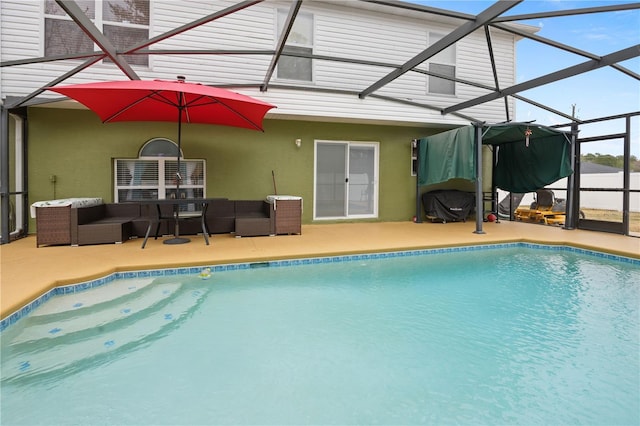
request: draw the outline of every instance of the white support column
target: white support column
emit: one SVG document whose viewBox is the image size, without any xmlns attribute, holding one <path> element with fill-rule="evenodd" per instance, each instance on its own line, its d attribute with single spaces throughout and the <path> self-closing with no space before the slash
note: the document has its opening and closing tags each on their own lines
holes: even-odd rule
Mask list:
<svg viewBox="0 0 640 426">
<path fill-rule="evenodd" d="M 8 115 L 13 119 L 15 124 L 14 129 L 15 134 L 14 143 L 14 174 L 13 178 L 15 183 L 15 190 L 16 194 L 15 205 L 15 230 L 11 233 L 17 233 L 24 229 L 24 219 L 25 215 L 24 208 L 24 197 L 23 192 L 25 191 L 24 182 L 24 149 L 23 118 L 13 114 Z"/>
</svg>

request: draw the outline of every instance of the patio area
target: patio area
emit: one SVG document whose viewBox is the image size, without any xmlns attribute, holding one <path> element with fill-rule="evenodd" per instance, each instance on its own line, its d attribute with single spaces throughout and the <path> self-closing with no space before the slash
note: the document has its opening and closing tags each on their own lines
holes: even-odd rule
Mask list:
<svg viewBox="0 0 640 426">
<path fill-rule="evenodd" d="M 180 245 L 164 245 L 161 240 L 150 239 L 145 249 L 141 249 L 141 239 L 131 240 L 125 243 L 74 247 L 68 246 L 51 246 L 36 248 L 35 235 L 4 245 L 0 245 L 0 317 L 5 317 L 54 287 L 102 277 L 120 271 L 220 264 L 378 252 L 509 242 L 526 242 L 556 245 L 568 245 L 640 259 L 640 239 L 621 235 L 579 230 L 565 230 L 559 227 L 505 221 L 484 223 L 485 234 L 474 234 L 475 223 L 471 221 L 454 223 L 428 223 L 416 224 L 409 222 L 322 224 L 302 225 L 302 235 L 242 238 L 236 238 L 228 234 L 212 236 L 210 246 L 205 246 L 203 236 L 191 236 L 191 243 Z"/>
</svg>

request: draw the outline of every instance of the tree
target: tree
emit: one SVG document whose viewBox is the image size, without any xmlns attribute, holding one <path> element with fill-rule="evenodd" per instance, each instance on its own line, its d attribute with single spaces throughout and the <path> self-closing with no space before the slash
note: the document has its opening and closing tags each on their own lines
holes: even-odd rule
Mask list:
<svg viewBox="0 0 640 426">
<path fill-rule="evenodd" d="M 149 0 L 125 0 L 124 4 L 115 2 L 110 2 L 109 5 L 110 10 L 117 22 L 127 22 L 136 24 L 149 25 Z"/>
<path fill-rule="evenodd" d="M 609 154 L 591 153 L 581 155 L 581 162 L 588 162 L 617 168 L 622 169 L 624 168 L 624 156 L 622 155 L 614 156 Z M 631 172 L 640 172 L 640 161 L 635 155 L 631 155 L 629 159 L 629 166 Z"/>
</svg>

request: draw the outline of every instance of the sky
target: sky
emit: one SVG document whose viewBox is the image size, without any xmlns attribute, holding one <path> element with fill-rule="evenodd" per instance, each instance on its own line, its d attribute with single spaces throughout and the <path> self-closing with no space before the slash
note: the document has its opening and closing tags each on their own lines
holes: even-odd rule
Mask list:
<svg viewBox="0 0 640 426">
<path fill-rule="evenodd" d="M 586 120 L 632 112 L 640 110 L 640 82 L 610 67 L 606 67 L 518 94 L 569 115 L 574 111 L 577 118 Z M 640 44 L 640 9 L 634 10 L 528 20 L 520 23 L 538 27 L 537 35 L 579 49 L 602 56 Z M 590 60 L 585 57 L 576 55 L 532 40 L 524 39 L 517 43 L 517 59 L 516 84 L 524 82 Z M 503 16 L 586 8 L 635 2 L 622 0 L 598 0 L 580 1 L 558 0 L 525 0 L 505 13 Z M 515 121 L 534 121 L 539 124 L 551 125 L 569 122 L 566 118 L 517 100 Z M 494 1 L 475 0 L 471 1 L 413 0 L 415 3 L 472 14 L 478 14 L 492 5 Z M 624 120 L 615 120 L 604 124 L 593 124 L 580 126 L 580 137 L 619 133 L 624 131 Z M 593 153 L 623 155 L 623 144 L 621 139 L 582 144 L 582 153 Z M 632 119 L 632 154 L 640 158 L 640 116 Z M 640 56 L 619 64 L 640 75 Z"/>
</svg>

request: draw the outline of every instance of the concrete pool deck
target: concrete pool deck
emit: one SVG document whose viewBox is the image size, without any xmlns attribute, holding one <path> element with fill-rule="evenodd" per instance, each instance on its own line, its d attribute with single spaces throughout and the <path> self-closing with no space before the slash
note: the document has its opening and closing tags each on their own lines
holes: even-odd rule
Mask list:
<svg viewBox="0 0 640 426">
<path fill-rule="evenodd" d="M 475 234 L 475 222 L 441 224 L 402 222 L 322 224 L 302 225 L 302 235 L 285 235 L 270 237 L 252 237 L 236 238 L 231 234 L 217 235 L 210 238 L 210 246 L 205 246 L 203 236 L 191 236 L 191 242 L 183 245 L 164 245 L 161 239 L 149 240 L 145 249 L 141 249 L 142 239 L 129 240 L 125 243 L 76 247 L 66 246 L 47 246 L 36 248 L 36 237 L 31 236 L 0 246 L 0 317 L 4 318 L 54 287 L 98 278 L 121 271 L 193 266 L 365 253 L 511 242 L 527 242 L 554 245 L 566 245 L 640 259 L 640 238 L 582 230 L 566 230 L 556 226 L 548 226 L 517 222 L 483 223 L 485 234 Z"/>
</svg>

